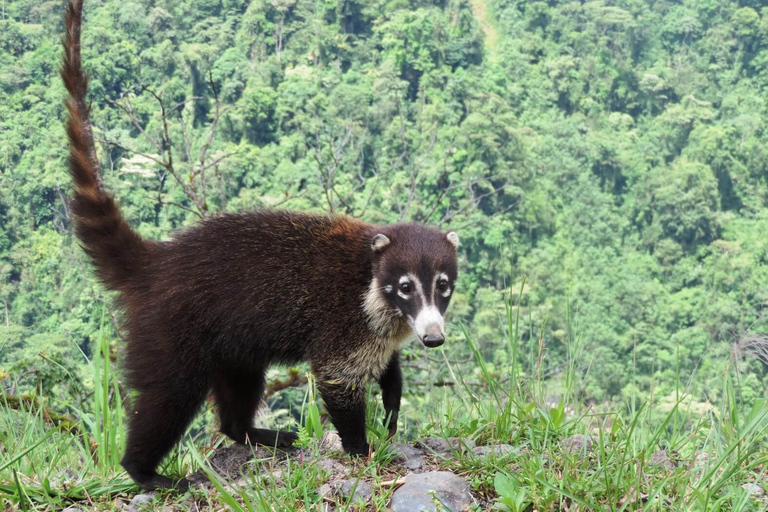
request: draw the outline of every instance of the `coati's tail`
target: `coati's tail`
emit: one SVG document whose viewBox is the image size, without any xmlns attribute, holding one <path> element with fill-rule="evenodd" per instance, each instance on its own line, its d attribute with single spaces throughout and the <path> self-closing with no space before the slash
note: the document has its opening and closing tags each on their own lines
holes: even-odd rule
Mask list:
<svg viewBox="0 0 768 512">
<path fill-rule="evenodd" d="M 82 71 L 80 37 L 83 0 L 69 0 L 65 17 L 65 34 L 63 38 L 64 54 L 61 76 L 69 94 L 65 102 L 69 115 L 66 125 L 70 149 L 68 164 L 74 183 L 74 195 L 71 202 L 71 211 L 74 217 L 75 232 L 94 264 L 101 279 L 110 289 L 127 291 L 136 276 L 136 271 L 144 265 L 147 253 L 147 245 L 123 218 L 117 207 L 114 198 L 104 191 L 89 117 L 90 109 L 86 101 L 88 79 Z"/>
</svg>

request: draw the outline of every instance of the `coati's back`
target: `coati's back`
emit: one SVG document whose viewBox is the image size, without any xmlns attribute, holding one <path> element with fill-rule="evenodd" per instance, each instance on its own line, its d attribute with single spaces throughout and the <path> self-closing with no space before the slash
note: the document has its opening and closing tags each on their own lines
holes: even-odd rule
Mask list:
<svg viewBox="0 0 768 512">
<path fill-rule="evenodd" d="M 143 315 L 155 311 L 170 324 L 210 333 L 209 338 L 226 347 L 228 357 L 245 357 L 257 352 L 261 356 L 269 355 L 286 362 L 307 359 L 308 344 L 333 346 L 339 333 L 368 329 L 361 305 L 372 278 L 370 240 L 375 234 L 373 226 L 350 218 L 281 211 L 265 210 L 246 214 L 228 214 L 208 219 L 197 226 L 177 234 L 173 240 L 160 244 L 151 251 L 151 264 L 141 278 L 148 280 L 145 297 L 137 297 Z"/>
</svg>

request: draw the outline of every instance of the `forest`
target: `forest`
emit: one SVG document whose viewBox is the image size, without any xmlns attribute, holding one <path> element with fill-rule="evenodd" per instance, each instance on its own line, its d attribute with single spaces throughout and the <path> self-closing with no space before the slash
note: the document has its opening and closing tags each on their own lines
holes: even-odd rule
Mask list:
<svg viewBox="0 0 768 512">
<path fill-rule="evenodd" d="M 273 208 L 343 213 L 373 223 L 418 222 L 456 231 L 461 238 L 459 283 L 451 306 L 447 341 L 441 354 L 409 344 L 404 351 L 405 391 L 415 429 L 426 421 L 426 392 L 476 383 L 481 393 L 481 371 L 501 382 L 510 374 L 540 382 L 542 402 L 567 400 L 583 407 L 623 407 L 635 400 L 673 401 L 684 391 L 693 411 L 727 408 L 730 387 L 746 411 L 768 395 L 768 4 L 760 0 L 139 0 L 118 2 L 86 0 L 82 60 L 91 77 L 92 120 L 106 187 L 116 196 L 127 219 L 144 237 L 161 240 L 218 213 Z M 3 0 L 0 23 L 0 394 L 34 396 L 54 411 L 76 417 L 94 391 L 89 365 L 105 335 L 119 375 L 121 346 L 120 311 L 97 281 L 71 232 L 62 83 L 58 77 L 63 0 Z M 270 410 L 294 415 L 307 386 L 274 393 Z M 274 378 L 285 378 L 287 369 L 275 369 Z"/>
</svg>

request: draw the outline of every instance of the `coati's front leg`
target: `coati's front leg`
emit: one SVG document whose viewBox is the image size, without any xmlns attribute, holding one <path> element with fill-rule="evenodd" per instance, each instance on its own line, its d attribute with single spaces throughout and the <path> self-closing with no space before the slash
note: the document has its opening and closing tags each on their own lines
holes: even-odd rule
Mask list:
<svg viewBox="0 0 768 512">
<path fill-rule="evenodd" d="M 338 432 L 344 449 L 349 455 L 360 455 L 367 456 L 370 452 L 366 437 L 366 408 L 364 386 L 325 380 L 318 378 L 318 388 L 324 400 L 332 421 Z"/>
<path fill-rule="evenodd" d="M 397 430 L 397 424 L 402 392 L 402 374 L 399 363 L 399 354 L 395 351 L 386 369 L 379 379 L 379 384 L 382 391 L 382 399 L 385 411 L 385 424 L 388 419 L 388 425 L 389 437 L 393 437 Z"/>
</svg>

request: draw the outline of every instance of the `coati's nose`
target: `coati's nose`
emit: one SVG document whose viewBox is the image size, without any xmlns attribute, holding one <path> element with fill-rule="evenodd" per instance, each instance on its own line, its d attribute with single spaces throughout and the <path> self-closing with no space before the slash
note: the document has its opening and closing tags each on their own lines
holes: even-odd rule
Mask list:
<svg viewBox="0 0 768 512">
<path fill-rule="evenodd" d="M 445 339 L 444 335 L 440 334 L 426 334 L 422 340 L 425 346 L 429 348 L 434 348 L 440 346 L 444 343 Z"/>
</svg>

